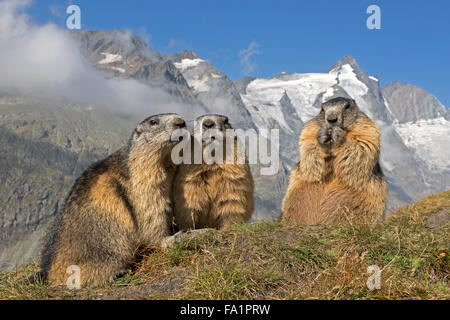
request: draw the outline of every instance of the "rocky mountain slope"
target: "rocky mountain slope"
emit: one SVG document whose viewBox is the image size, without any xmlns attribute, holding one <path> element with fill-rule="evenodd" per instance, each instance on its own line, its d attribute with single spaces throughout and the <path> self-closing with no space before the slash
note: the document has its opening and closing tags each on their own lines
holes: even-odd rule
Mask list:
<svg viewBox="0 0 450 320">
<path fill-rule="evenodd" d="M 127 32 L 103 31 L 84 31 L 73 34 L 88 63 L 95 67 L 106 78 L 137 80 L 151 88 L 160 88 L 183 102 L 187 115 L 193 119 L 198 115 L 188 112 L 194 105 L 205 113 L 211 112 L 229 115 L 235 128 L 254 129 L 280 129 L 280 167 L 277 175 L 261 176 L 258 165 L 252 167 L 256 187 L 254 220 L 275 219 L 279 216 L 281 203 L 288 182 L 290 170 L 298 160 L 298 137 L 305 123 L 318 112 L 321 102 L 336 96 L 354 97 L 360 107 L 378 123 L 383 130 L 381 164 L 389 182 L 390 190 L 390 209 L 409 203 L 431 193 L 449 189 L 450 174 L 447 139 L 450 128 L 448 110 L 438 100 L 418 87 L 396 83 L 380 88 L 378 79 L 364 72 L 353 57 L 347 55 L 324 73 L 284 73 L 267 78 L 245 78 L 233 83 L 226 75 L 193 51 L 183 51 L 171 57 L 155 52 L 137 37 Z M 89 164 L 114 151 L 128 138 L 135 123 L 152 112 L 151 100 L 148 109 L 138 115 L 128 116 L 126 107 L 118 112 L 91 105 L 81 105 L 52 98 L 46 99 L 0 92 L 0 174 L 5 190 L 0 195 L 0 267 L 5 269 L 28 262 L 36 256 L 39 241 L 47 225 L 60 207 L 74 180 Z"/>
<path fill-rule="evenodd" d="M 2 183 L 2 191 L 0 197 L 0 269 L 6 269 L 28 262 L 36 256 L 41 238 L 47 226 L 63 203 L 75 179 L 90 164 L 117 150 L 128 138 L 134 125 L 135 121 L 87 106 L 74 105 L 66 101 L 47 100 L 21 96 L 1 96 L 0 101 L 0 179 Z"/>
<path fill-rule="evenodd" d="M 445 147 L 448 143 L 448 138 L 450 135 L 450 110 L 442 105 L 436 98 L 417 86 L 393 82 L 383 88 L 383 94 L 386 100 L 386 104 L 395 119 L 393 125 L 396 131 L 401 137 L 406 146 L 411 150 L 418 161 L 438 176 L 442 174 L 447 178 L 450 170 L 450 149 Z M 448 180 L 444 184 L 444 188 L 450 188 L 450 183 Z"/>
</svg>

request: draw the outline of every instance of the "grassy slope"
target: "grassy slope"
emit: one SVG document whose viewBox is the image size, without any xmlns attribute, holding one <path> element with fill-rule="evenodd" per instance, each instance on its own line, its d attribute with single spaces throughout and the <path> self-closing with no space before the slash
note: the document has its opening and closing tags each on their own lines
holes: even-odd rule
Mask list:
<svg viewBox="0 0 450 320">
<path fill-rule="evenodd" d="M 49 288 L 42 284 L 30 285 L 26 279 L 36 269 L 35 264 L 11 273 L 0 273 L 0 299 L 121 299 L 143 298 L 194 299 L 450 299 L 449 272 L 449 242 L 450 190 L 424 199 L 400 210 L 390 217 L 384 225 L 373 228 L 345 223 L 333 226 L 319 226 L 307 227 L 284 223 L 258 223 L 247 225 L 238 225 L 228 232 L 207 232 L 185 241 L 173 249 L 157 250 L 145 255 L 132 272 L 104 287 L 75 291 L 59 288 Z M 367 267 L 376 264 L 382 269 L 380 290 L 368 291 L 366 284 L 368 278 Z"/>
</svg>

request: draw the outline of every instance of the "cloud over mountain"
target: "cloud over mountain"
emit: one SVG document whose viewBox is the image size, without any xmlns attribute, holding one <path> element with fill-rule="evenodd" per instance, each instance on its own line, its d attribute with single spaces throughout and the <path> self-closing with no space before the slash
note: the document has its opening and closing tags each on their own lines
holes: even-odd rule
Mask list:
<svg viewBox="0 0 450 320">
<path fill-rule="evenodd" d="M 252 62 L 252 57 L 256 55 L 262 54 L 262 52 L 258 49 L 260 48 L 260 44 L 255 41 L 251 41 L 247 49 L 242 49 L 239 53 L 240 63 L 243 69 L 242 70 L 244 74 L 249 74 L 253 72 L 257 69 L 257 65 L 253 60 Z"/>
<path fill-rule="evenodd" d="M 91 104 L 115 110 L 133 114 L 168 112 L 186 113 L 185 104 L 173 96 L 167 93 L 164 86 L 156 88 L 132 79 L 107 78 L 90 64 L 80 52 L 79 45 L 70 32 L 59 28 L 51 23 L 41 26 L 33 24 L 25 11 L 31 1 L 25 0 L 8 0 L 0 2 L 0 69 L 2 73 L 0 80 L 0 93 L 27 94 L 39 96 L 64 98 L 79 103 Z M 113 39 L 124 43 L 131 42 L 131 33 L 124 32 L 116 34 L 123 39 Z M 190 106 L 190 114 L 195 106 Z"/>
</svg>

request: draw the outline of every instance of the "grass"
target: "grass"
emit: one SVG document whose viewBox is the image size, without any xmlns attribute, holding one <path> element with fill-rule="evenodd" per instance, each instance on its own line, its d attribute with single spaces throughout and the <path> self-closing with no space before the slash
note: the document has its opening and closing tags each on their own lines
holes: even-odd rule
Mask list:
<svg viewBox="0 0 450 320">
<path fill-rule="evenodd" d="M 27 277 L 37 270 L 34 264 L 13 272 L 0 273 L 0 299 L 449 299 L 449 244 L 450 191 L 424 198 L 416 203 L 399 210 L 388 218 L 385 224 L 373 227 L 344 223 L 331 226 L 304 226 L 281 222 L 263 222 L 245 225 L 235 225 L 229 232 L 209 231 L 188 238 L 173 248 L 145 253 L 132 271 L 113 282 L 100 288 L 88 288 L 72 291 L 65 288 L 50 288 L 42 284 L 29 284 Z M 370 275 L 366 268 L 375 264 L 381 269 L 381 288 L 377 290 L 368 290 L 366 283 Z"/>
</svg>

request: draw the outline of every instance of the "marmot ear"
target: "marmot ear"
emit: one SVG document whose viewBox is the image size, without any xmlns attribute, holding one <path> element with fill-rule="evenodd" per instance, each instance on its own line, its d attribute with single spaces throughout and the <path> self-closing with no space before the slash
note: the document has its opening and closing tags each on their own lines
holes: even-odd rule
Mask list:
<svg viewBox="0 0 450 320">
<path fill-rule="evenodd" d="M 227 117 L 224 122 L 224 128 L 227 129 L 232 129 L 232 127 L 230 123 L 229 124 L 229 120 Z"/>
</svg>

